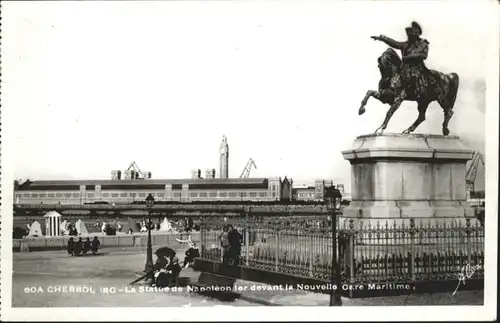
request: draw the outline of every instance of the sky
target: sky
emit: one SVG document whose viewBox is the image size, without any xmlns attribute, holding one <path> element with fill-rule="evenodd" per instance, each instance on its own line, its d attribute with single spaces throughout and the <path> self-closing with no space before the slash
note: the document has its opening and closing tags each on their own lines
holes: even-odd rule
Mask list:
<svg viewBox="0 0 500 323">
<path fill-rule="evenodd" d="M 495 30 L 483 1 L 420 2 L 326 1 L 199 1 L 19 2 L 9 1 L 2 4 L 3 136 L 13 150 L 14 178 L 47 179 L 109 179 L 113 169 L 125 170 L 133 160 L 156 178 L 189 178 L 191 169 L 219 168 L 219 146 L 223 134 L 227 136 L 230 150 L 229 177 L 239 177 L 248 159 L 253 158 L 258 168 L 251 173 L 251 177 L 288 176 L 297 184 L 311 183 L 318 178 L 331 179 L 350 188 L 350 166 L 340 152 L 349 149 L 356 136 L 372 133 L 381 124 L 389 107 L 371 98 L 362 117 L 356 113 L 366 90 L 377 88 L 380 77 L 376 60 L 388 46 L 369 37 L 382 34 L 405 41 L 405 28 L 414 20 L 418 21 L 430 46 L 427 67 L 444 72 L 459 74 L 461 85 L 450 126 L 451 134 L 460 136 L 471 148 L 485 152 L 485 104 L 488 45 Z M 411 125 L 417 116 L 416 102 L 404 102 L 391 121 L 386 131 L 399 133 Z M 430 104 L 425 122 L 417 129 L 417 133 L 441 134 L 442 110 L 436 102 Z"/>
</svg>

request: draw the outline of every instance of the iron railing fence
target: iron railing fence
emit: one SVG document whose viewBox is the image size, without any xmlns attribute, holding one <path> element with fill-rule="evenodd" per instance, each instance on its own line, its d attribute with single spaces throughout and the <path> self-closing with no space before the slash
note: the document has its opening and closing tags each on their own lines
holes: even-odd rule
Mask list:
<svg viewBox="0 0 500 323">
<path fill-rule="evenodd" d="M 466 219 L 460 222 L 418 219 L 398 222 L 387 220 L 359 222 L 344 219 L 341 226 L 337 223 L 336 247 L 343 282 L 355 284 L 360 283 L 392 282 L 397 281 L 412 282 L 422 280 L 437 280 L 456 279 L 466 266 L 473 268 L 475 278 L 484 278 L 484 229 L 477 221 Z M 217 261 L 222 261 L 221 243 L 220 238 L 224 226 L 230 224 L 239 231 L 243 238 L 239 264 L 244 266 L 327 280 L 331 280 L 332 267 L 332 235 L 330 218 L 326 216 L 317 216 L 313 218 L 295 217 L 253 218 L 249 215 L 246 219 L 211 221 L 201 225 L 201 258 Z"/>
</svg>

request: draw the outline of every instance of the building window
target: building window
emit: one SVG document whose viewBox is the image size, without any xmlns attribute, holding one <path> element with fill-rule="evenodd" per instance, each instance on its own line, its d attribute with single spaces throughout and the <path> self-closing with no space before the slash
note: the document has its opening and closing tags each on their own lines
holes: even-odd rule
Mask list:
<svg viewBox="0 0 500 323">
<path fill-rule="evenodd" d="M 251 192 L 249 193 L 250 197 L 256 197 L 257 195 L 257 193 L 255 192 Z"/>
<path fill-rule="evenodd" d="M 38 194 L 36 193 L 31 193 L 31 198 L 37 198 L 38 196 Z"/>
<path fill-rule="evenodd" d="M 117 193 L 111 193 L 111 197 L 116 198 L 117 198 L 119 194 Z"/>
<path fill-rule="evenodd" d="M 48 197 L 50 198 L 54 198 L 54 193 L 48 193 Z"/>
<path fill-rule="evenodd" d="M 220 192 L 220 197 L 226 197 L 227 195 L 227 193 L 225 192 Z"/>
<path fill-rule="evenodd" d="M 275 198 L 276 197 L 276 193 L 274 192 L 272 192 L 272 197 Z"/>
<path fill-rule="evenodd" d="M 146 198 L 144 197 L 146 197 L 146 193 L 138 193 L 138 197 Z"/>
<path fill-rule="evenodd" d="M 201 197 L 206 198 L 207 196 L 207 192 L 200 192 L 199 195 Z"/>
<path fill-rule="evenodd" d="M 136 194 L 137 193 L 129 193 L 129 197 L 134 198 L 135 198 Z"/>
<path fill-rule="evenodd" d="M 237 196 L 236 192 L 229 192 L 229 197 L 237 197 Z"/>
<path fill-rule="evenodd" d="M 120 193 L 120 197 L 127 197 L 127 193 Z"/>
<path fill-rule="evenodd" d="M 71 193 L 65 193 L 64 196 L 66 198 L 70 198 L 71 197 Z"/>
<path fill-rule="evenodd" d="M 94 193 L 87 193 L 87 197 L 90 198 L 94 198 Z"/>
<path fill-rule="evenodd" d="M 61 193 L 56 193 L 56 197 L 58 198 L 62 198 L 63 196 L 63 194 Z"/>
<path fill-rule="evenodd" d="M 194 192 L 190 192 L 189 195 L 189 197 L 194 198 L 198 197 L 198 194 Z"/>
<path fill-rule="evenodd" d="M 28 193 L 24 193 L 23 192 L 22 197 L 27 198 L 31 197 L 30 196 L 30 194 Z"/>
<path fill-rule="evenodd" d="M 46 197 L 46 193 L 40 193 L 39 196 L 41 198 L 45 198 Z"/>
<path fill-rule="evenodd" d="M 73 198 L 78 198 L 79 197 L 79 193 L 74 193 L 72 194 Z"/>
<path fill-rule="evenodd" d="M 247 192 L 241 192 L 240 195 L 240 197 L 247 197 Z"/>
<path fill-rule="evenodd" d="M 259 196 L 262 197 L 267 197 L 267 193 L 265 192 L 260 192 Z"/>
<path fill-rule="evenodd" d="M 173 195 L 175 198 L 181 198 L 181 193 L 179 192 L 174 192 Z"/>
<path fill-rule="evenodd" d="M 214 199 L 217 195 L 217 193 L 215 192 L 210 192 L 209 195 L 210 197 L 214 197 Z"/>
</svg>

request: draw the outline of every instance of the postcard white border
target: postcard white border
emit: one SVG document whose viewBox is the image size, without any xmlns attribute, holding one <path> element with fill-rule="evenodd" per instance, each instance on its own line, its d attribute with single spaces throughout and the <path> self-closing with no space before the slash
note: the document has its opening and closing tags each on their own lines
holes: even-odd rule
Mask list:
<svg viewBox="0 0 500 323">
<path fill-rule="evenodd" d="M 266 320 L 270 321 L 279 320 L 317 320 L 321 321 L 344 320 L 402 321 L 411 320 L 436 320 L 465 320 L 469 321 L 490 320 L 496 318 L 497 260 L 498 180 L 499 61 L 499 17 L 499 7 L 497 1 L 482 1 L 491 14 L 491 44 L 488 59 L 489 72 L 487 76 L 486 117 L 486 198 L 487 202 L 486 217 L 488 224 L 486 228 L 485 263 L 485 275 L 484 306 L 433 306 L 365 307 L 361 310 L 356 307 L 331 308 L 327 307 L 289 307 L 285 308 L 273 307 L 236 307 L 168 308 L 168 313 L 162 308 L 100 308 L 12 308 L 11 282 L 12 272 L 12 241 L 11 237 L 12 219 L 12 205 L 13 197 L 12 190 L 13 176 L 9 171 L 13 166 L 9 153 L 16 150 L 8 136 L 9 130 L 9 110 L 2 107 L 10 105 L 8 94 L 2 93 L 1 101 L 2 105 L 1 114 L 2 127 L 1 160 L 2 167 L 1 182 L 1 216 L 2 235 L 1 240 L 1 319 L 12 321 L 37 321 L 48 320 L 61 321 L 76 320 L 99 321 L 111 320 L 136 321 L 174 321 L 191 320 L 208 321 L 212 320 L 219 321 L 239 320 L 246 321 Z M 4 74 L 9 72 L 9 67 L 2 66 Z M 2 19 L 2 26 L 8 25 L 8 20 Z M 2 35 L 3 40 L 10 35 Z"/>
</svg>

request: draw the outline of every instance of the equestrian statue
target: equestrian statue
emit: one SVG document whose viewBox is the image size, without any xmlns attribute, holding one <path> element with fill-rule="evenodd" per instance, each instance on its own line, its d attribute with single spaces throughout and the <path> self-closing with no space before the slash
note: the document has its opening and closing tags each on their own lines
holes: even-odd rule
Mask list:
<svg viewBox="0 0 500 323">
<path fill-rule="evenodd" d="M 390 107 L 382 124 L 373 134 L 382 133 L 386 128 L 392 116 L 400 106 L 403 101 L 416 101 L 418 105 L 418 116 L 414 123 L 402 133 L 407 134 L 413 132 L 425 119 L 426 111 L 430 102 L 437 101 L 443 109 L 444 119 L 442 126 L 442 132 L 445 137 L 450 133 L 448 125 L 453 113 L 453 109 L 459 86 L 459 76 L 455 73 L 445 74 L 441 72 L 429 69 L 425 66 L 424 62 L 428 54 L 429 42 L 425 39 L 421 38 L 422 30 L 418 22 L 412 22 L 411 27 L 406 27 L 407 41 L 399 42 L 383 35 L 370 37 L 373 39 L 381 41 L 390 46 L 378 59 L 378 65 L 381 75 L 378 91 L 368 90 L 359 110 L 359 116 L 365 112 L 365 106 L 370 97 L 374 97 L 383 103 L 388 103 Z M 402 60 L 398 55 L 394 49 L 399 49 L 402 53 Z"/>
</svg>

